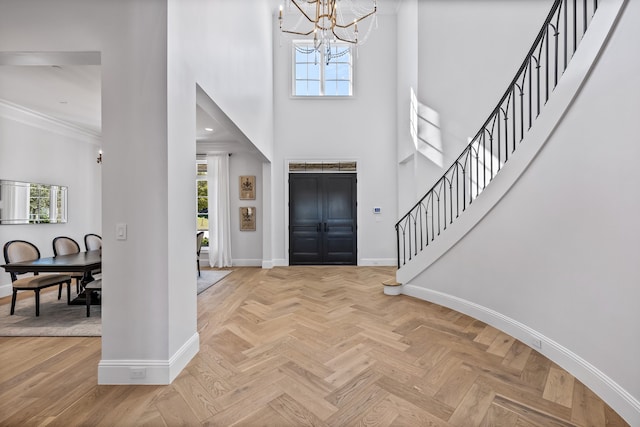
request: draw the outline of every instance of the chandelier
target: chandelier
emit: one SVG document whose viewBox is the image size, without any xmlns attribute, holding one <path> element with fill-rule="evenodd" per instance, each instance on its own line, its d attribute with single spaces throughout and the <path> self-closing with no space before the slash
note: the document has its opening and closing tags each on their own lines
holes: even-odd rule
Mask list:
<svg viewBox="0 0 640 427">
<path fill-rule="evenodd" d="M 377 0 L 366 0 L 368 5 L 362 5 L 356 0 L 288 0 L 286 10 L 283 16 L 283 5 L 280 6 L 279 15 L 280 32 L 304 36 L 309 36 L 313 34 L 313 47 L 303 53 L 310 53 L 324 49 L 327 62 L 333 57 L 342 55 L 344 51 L 337 55 L 331 51 L 331 43 L 339 41 L 357 45 L 364 43 L 373 26 L 375 19 L 370 19 L 369 27 L 364 36 L 360 37 L 358 24 L 370 17 L 375 17 L 377 10 Z M 296 23 L 286 28 L 285 21 L 289 21 L 289 16 L 299 16 Z"/>
</svg>

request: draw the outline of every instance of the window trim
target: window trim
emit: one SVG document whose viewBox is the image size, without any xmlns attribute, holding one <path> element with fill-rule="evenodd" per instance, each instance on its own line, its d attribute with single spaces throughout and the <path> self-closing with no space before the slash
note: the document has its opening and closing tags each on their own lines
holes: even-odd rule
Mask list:
<svg viewBox="0 0 640 427">
<path fill-rule="evenodd" d="M 291 56 L 290 69 L 291 73 L 290 84 L 290 97 L 293 99 L 315 99 L 313 100 L 326 99 L 332 100 L 339 99 L 355 99 L 355 71 L 354 50 L 351 44 L 344 42 L 333 42 L 333 44 L 349 48 L 349 67 L 350 75 L 349 77 L 350 95 L 324 95 L 325 85 L 325 67 L 320 65 L 320 89 L 323 93 L 319 95 L 297 95 L 296 92 L 296 45 L 312 45 L 314 41 L 306 40 L 293 40 L 291 46 Z M 325 55 L 323 51 L 320 51 L 320 62 L 323 63 Z"/>
</svg>

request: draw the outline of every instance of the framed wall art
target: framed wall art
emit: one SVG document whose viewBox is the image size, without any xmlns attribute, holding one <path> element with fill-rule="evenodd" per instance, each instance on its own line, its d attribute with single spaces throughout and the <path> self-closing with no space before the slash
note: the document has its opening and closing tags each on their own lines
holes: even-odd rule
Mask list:
<svg viewBox="0 0 640 427">
<path fill-rule="evenodd" d="M 256 207 L 240 207 L 240 231 L 256 231 Z"/>
<path fill-rule="evenodd" d="M 240 176 L 240 200 L 255 200 L 256 196 L 256 176 Z"/>
</svg>

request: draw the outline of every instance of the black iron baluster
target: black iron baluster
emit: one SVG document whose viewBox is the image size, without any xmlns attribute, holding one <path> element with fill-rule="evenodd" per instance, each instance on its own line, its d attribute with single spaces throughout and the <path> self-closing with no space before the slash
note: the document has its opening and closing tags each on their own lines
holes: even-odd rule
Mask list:
<svg viewBox="0 0 640 427">
<path fill-rule="evenodd" d="M 516 109 L 515 90 L 516 86 L 513 86 L 511 95 L 512 103 L 512 118 L 511 116 L 512 124 L 512 152 L 514 152 L 516 148 Z"/>
<path fill-rule="evenodd" d="M 431 227 L 432 227 L 431 240 L 432 242 L 435 238 L 435 228 L 434 207 L 434 203 L 433 190 L 431 190 L 430 198 L 431 204 Z"/>
<path fill-rule="evenodd" d="M 399 227 L 397 223 L 395 226 L 396 231 L 397 243 L 397 267 L 399 270 L 401 266 L 400 261 L 400 242 Z"/>
<path fill-rule="evenodd" d="M 501 126 L 499 118 L 499 111 L 498 109 L 498 113 L 494 116 L 495 118 L 495 122 L 493 123 L 497 123 L 497 132 L 496 132 L 498 140 L 497 141 L 497 146 L 498 150 L 497 154 L 498 164 L 498 173 L 501 169 L 502 164 L 501 147 Z"/>
<path fill-rule="evenodd" d="M 449 180 L 449 191 L 450 209 L 450 213 L 449 220 L 451 225 L 453 222 L 453 179 Z"/>
<path fill-rule="evenodd" d="M 567 13 L 568 7 L 566 3 L 567 2 L 563 2 L 564 8 L 564 13 L 563 11 L 564 19 L 564 38 L 563 36 L 564 42 L 564 64 L 563 73 L 565 69 L 566 70 L 567 66 L 567 62 L 568 36 L 568 30 Z"/>
<path fill-rule="evenodd" d="M 420 246 L 421 250 L 422 250 L 424 246 L 423 235 L 423 225 L 421 212 L 423 208 L 423 206 L 424 205 L 420 204 L 416 217 L 419 218 L 420 230 Z"/>
<path fill-rule="evenodd" d="M 573 48 L 572 57 L 575 52 L 577 48 L 577 0 L 573 0 Z"/>
<path fill-rule="evenodd" d="M 411 251 L 412 255 L 417 255 L 418 250 L 417 245 L 417 228 L 416 223 L 417 219 L 415 215 L 412 215 L 413 223 L 413 240 L 414 248 L 412 252 Z"/>
<path fill-rule="evenodd" d="M 485 187 L 486 189 L 486 141 L 485 134 L 486 133 L 482 132 L 481 137 L 482 150 L 483 160 L 483 166 L 482 168 L 483 172 L 483 191 Z"/>
<path fill-rule="evenodd" d="M 532 58 L 529 58 L 529 76 L 528 80 L 529 84 L 529 92 L 528 90 L 529 96 L 528 95 L 529 101 L 528 112 L 529 118 L 529 124 L 528 129 L 531 129 L 532 125 L 532 99 L 533 95 L 532 86 L 532 64 L 531 62 Z"/>
<path fill-rule="evenodd" d="M 549 97 L 549 82 L 548 84 L 549 78 L 549 37 L 548 24 L 547 26 L 545 36 L 543 39 L 543 43 L 545 46 L 545 106 L 548 101 Z"/>
<path fill-rule="evenodd" d="M 587 4 L 587 0 L 583 0 L 583 30 L 582 35 L 584 35 L 587 29 L 587 22 L 588 18 L 587 15 L 588 11 Z"/>
<path fill-rule="evenodd" d="M 553 28 L 553 36 L 555 41 L 554 45 L 555 47 L 553 65 L 553 69 L 554 69 L 553 73 L 554 77 L 553 82 L 553 88 L 555 89 L 558 84 L 558 32 L 558 28 L 551 25 Z"/>
<path fill-rule="evenodd" d="M 499 115 L 502 114 L 504 122 L 505 129 L 504 132 L 505 140 L 504 142 L 505 164 L 508 160 L 509 155 L 508 142 L 508 122 L 507 124 L 508 116 L 507 111 L 506 111 L 501 107 L 499 111 Z M 507 105 L 508 107 L 508 102 Z"/>
<path fill-rule="evenodd" d="M 517 87 L 519 91 L 520 103 L 520 143 L 523 139 L 524 135 L 524 95 L 522 87 L 520 85 L 516 84 Z M 515 149 L 515 142 L 514 144 L 514 151 Z M 523 79 L 524 81 L 524 77 L 523 75 Z"/>
<path fill-rule="evenodd" d="M 479 154 L 478 150 L 475 150 L 475 157 L 476 177 L 476 198 L 480 192 L 479 183 Z"/>
<path fill-rule="evenodd" d="M 536 59 L 536 69 L 537 75 L 536 90 L 537 94 L 536 99 L 537 103 L 536 118 L 539 116 L 540 112 L 540 84 L 541 86 L 540 79 L 540 67 L 541 69 L 540 60 L 541 56 L 542 44 L 540 46 L 540 50 L 538 58 L 533 57 Z"/>
<path fill-rule="evenodd" d="M 457 163 L 455 163 L 456 166 L 454 170 L 455 170 L 456 188 L 456 218 L 459 217 L 460 212 L 459 203 L 459 197 L 458 193 L 459 183 L 459 175 L 457 167 Z"/>
</svg>

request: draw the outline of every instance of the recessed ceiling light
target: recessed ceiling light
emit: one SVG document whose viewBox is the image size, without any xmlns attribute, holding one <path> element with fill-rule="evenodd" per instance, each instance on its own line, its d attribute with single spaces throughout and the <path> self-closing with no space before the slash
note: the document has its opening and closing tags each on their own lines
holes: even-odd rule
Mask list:
<svg viewBox="0 0 640 427">
<path fill-rule="evenodd" d="M 204 131 L 212 132 L 213 130 L 213 128 L 208 127 L 204 129 L 206 130 Z"/>
</svg>

